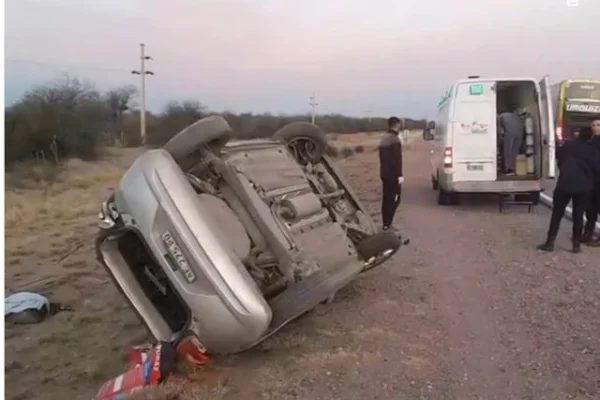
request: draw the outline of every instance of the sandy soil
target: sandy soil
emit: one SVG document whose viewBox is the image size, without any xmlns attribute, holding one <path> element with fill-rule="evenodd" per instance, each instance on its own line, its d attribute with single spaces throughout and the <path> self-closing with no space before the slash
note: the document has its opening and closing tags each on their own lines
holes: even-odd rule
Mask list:
<svg viewBox="0 0 600 400">
<path fill-rule="evenodd" d="M 569 223 L 565 221 L 557 252 L 543 255 L 534 250 L 547 228 L 549 212 L 540 207 L 531 215 L 521 206 L 512 206 L 501 215 L 493 198 L 468 197 L 457 207 L 439 207 L 430 186 L 427 142 L 407 145 L 403 201 L 395 223 L 413 240 L 388 263 L 365 275 L 340 292 L 332 304 L 320 306 L 250 352 L 216 361 L 212 366 L 191 374 L 188 383 L 175 382 L 140 398 L 151 399 L 457 399 L 600 399 L 600 252 L 589 249 L 577 256 L 567 252 Z M 27 217 L 7 229 L 7 285 L 11 290 L 35 289 L 58 301 L 73 305 L 76 312 L 60 314 L 37 326 L 6 328 L 6 394 L 8 399 L 90 399 L 103 381 L 121 372 L 125 364 L 122 356 L 125 345 L 147 341 L 146 334 L 93 258 L 91 236 L 94 232 L 96 203 L 91 206 L 91 215 L 36 225 Z M 372 135 L 363 151 L 339 162 L 373 216 L 378 219 L 380 190 Z M 94 185 L 100 198 L 114 182 Z M 338 136 L 335 146 L 356 146 L 354 136 L 349 144 Z M 88 207 L 79 205 L 78 196 L 72 196 L 72 208 Z M 126 165 L 121 159 L 115 165 Z"/>
</svg>

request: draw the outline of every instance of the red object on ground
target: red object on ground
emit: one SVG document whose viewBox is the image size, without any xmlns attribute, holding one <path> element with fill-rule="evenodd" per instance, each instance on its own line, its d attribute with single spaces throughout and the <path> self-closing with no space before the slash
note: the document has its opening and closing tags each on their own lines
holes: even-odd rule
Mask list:
<svg viewBox="0 0 600 400">
<path fill-rule="evenodd" d="M 130 353 L 132 360 L 135 365 L 119 376 L 108 381 L 101 387 L 94 400 L 124 400 L 126 396 L 150 386 L 156 385 L 162 382 L 172 371 L 175 365 L 176 352 L 174 346 L 169 343 L 160 343 L 153 348 L 147 353 L 134 349 Z"/>
<path fill-rule="evenodd" d="M 176 351 L 179 358 L 184 360 L 192 364 L 199 365 L 204 365 L 210 362 L 211 360 L 210 356 L 206 352 L 206 350 L 195 336 L 188 336 L 181 339 L 177 345 Z"/>
</svg>

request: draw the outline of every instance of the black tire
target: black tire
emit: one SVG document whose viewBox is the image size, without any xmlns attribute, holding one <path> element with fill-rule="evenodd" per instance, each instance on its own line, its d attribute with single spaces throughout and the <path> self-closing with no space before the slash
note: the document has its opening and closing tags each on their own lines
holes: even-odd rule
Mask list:
<svg viewBox="0 0 600 400">
<path fill-rule="evenodd" d="M 440 205 L 454 205 L 458 204 L 458 198 L 457 194 L 453 192 L 449 192 L 441 188 L 438 183 L 438 190 L 437 203 Z"/>
<path fill-rule="evenodd" d="M 439 190 L 438 189 L 438 184 L 437 180 L 433 175 L 431 178 L 432 189 L 435 191 Z"/>
<path fill-rule="evenodd" d="M 364 239 L 356 245 L 356 249 L 360 258 L 365 261 L 377 256 L 388 250 L 392 250 L 393 251 L 388 258 L 396 252 L 400 247 L 402 243 L 396 232 L 385 231 L 387 232 L 378 232 Z"/>
<path fill-rule="evenodd" d="M 294 155 L 301 161 L 319 162 L 322 158 L 326 151 L 327 146 L 327 142 L 325 134 L 319 126 L 306 122 L 299 121 L 287 124 L 274 133 L 273 139 L 286 143 Z M 312 146 L 305 152 L 303 146 L 309 142 Z M 299 145 L 304 150 L 300 150 L 297 146 Z"/>
<path fill-rule="evenodd" d="M 178 133 L 162 147 L 171 154 L 175 161 L 179 164 L 185 163 L 191 155 L 195 153 L 199 148 L 208 145 L 214 149 L 218 149 L 224 146 L 233 136 L 233 131 L 223 116 L 208 116 L 199 120 L 188 126 Z"/>
</svg>

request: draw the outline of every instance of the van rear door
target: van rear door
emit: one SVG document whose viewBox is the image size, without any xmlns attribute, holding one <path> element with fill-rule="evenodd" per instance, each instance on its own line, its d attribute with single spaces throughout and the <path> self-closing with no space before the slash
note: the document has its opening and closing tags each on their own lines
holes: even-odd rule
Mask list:
<svg viewBox="0 0 600 400">
<path fill-rule="evenodd" d="M 455 105 L 452 120 L 452 127 L 453 181 L 495 181 L 497 177 L 497 144 L 496 121 L 496 104 L 495 81 L 474 81 L 459 84 L 456 91 Z"/>
<path fill-rule="evenodd" d="M 544 176 L 548 178 L 554 178 L 556 173 L 555 133 L 554 132 L 554 112 L 551 100 L 549 80 L 547 74 L 539 83 L 539 103 L 541 120 L 542 136 L 542 142 L 543 146 L 542 157 Z"/>
</svg>

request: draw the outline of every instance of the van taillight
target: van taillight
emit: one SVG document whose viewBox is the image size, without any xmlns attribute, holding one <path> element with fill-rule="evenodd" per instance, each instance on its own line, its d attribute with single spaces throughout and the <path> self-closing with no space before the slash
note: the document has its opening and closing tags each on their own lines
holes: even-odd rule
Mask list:
<svg viewBox="0 0 600 400">
<path fill-rule="evenodd" d="M 452 147 L 446 147 L 444 151 L 444 161 L 443 159 L 444 164 L 444 168 L 452 168 L 453 164 L 452 149 Z"/>
<path fill-rule="evenodd" d="M 557 123 L 556 131 L 555 132 L 557 141 L 559 144 L 563 142 L 563 121 L 561 120 L 560 119 Z"/>
</svg>

